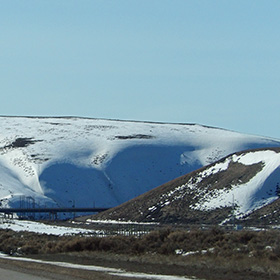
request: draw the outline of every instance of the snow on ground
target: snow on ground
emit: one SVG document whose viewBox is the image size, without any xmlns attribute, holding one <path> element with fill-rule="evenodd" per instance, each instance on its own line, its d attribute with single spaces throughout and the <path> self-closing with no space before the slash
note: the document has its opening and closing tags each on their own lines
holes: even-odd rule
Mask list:
<svg viewBox="0 0 280 280">
<path fill-rule="evenodd" d="M 92 230 L 88 230 L 80 228 L 76 228 L 68 227 L 61 226 L 49 225 L 42 223 L 32 221 L 22 220 L 12 219 L 14 220 L 5 220 L 0 223 L 0 229 L 8 229 L 19 232 L 20 231 L 27 231 L 41 234 L 58 235 L 56 236 L 69 235 L 76 235 L 81 234 L 88 235 L 92 234 L 97 235 L 103 233 L 100 231 Z"/>
<path fill-rule="evenodd" d="M 146 223 L 142 222 L 128 221 L 123 221 L 111 220 L 107 219 L 109 220 L 98 220 L 88 219 L 85 221 L 89 223 L 104 224 L 114 224 L 123 225 L 121 224 L 126 225 L 156 225 L 159 223 L 145 222 Z"/>
<path fill-rule="evenodd" d="M 29 196 L 35 200 L 36 207 L 64 206 L 89 207 L 112 207 L 120 204 L 166 182 L 219 159 L 231 153 L 245 149 L 275 146 L 280 146 L 280 141 L 263 137 L 253 136 L 225 130 L 192 124 L 172 124 L 75 118 L 0 117 L 0 202 L 2 207 L 25 207 Z"/>
</svg>

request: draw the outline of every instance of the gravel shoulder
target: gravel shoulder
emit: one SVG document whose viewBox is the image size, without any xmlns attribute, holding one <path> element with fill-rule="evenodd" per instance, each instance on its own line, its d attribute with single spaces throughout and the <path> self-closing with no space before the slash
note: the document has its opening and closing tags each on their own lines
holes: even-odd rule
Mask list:
<svg viewBox="0 0 280 280">
<path fill-rule="evenodd" d="M 0 259 L 0 267 L 3 268 L 28 274 L 34 276 L 43 277 L 48 279 L 57 280 L 85 280 L 89 279 L 106 280 L 114 280 L 119 278 L 100 272 L 90 271 L 75 269 L 59 267 L 54 265 L 42 264 L 31 262 L 20 261 L 16 260 L 12 260 Z"/>
<path fill-rule="evenodd" d="M 67 254 L 43 255 L 29 256 L 32 258 L 49 261 L 66 262 L 87 265 L 93 265 L 120 269 L 131 272 L 147 273 L 151 274 L 170 275 L 183 276 L 192 278 L 194 275 L 197 279 L 220 280 L 244 280 L 242 279 L 250 280 L 257 279 L 262 280 L 266 279 L 280 280 L 280 275 L 271 274 L 267 272 L 258 270 L 246 270 L 240 271 L 233 268 L 223 266 L 220 264 L 213 264 L 206 262 L 188 264 L 180 261 L 180 256 L 177 260 L 164 257 L 155 259 L 153 255 L 137 257 L 104 253 L 88 254 L 83 253 L 81 254 L 73 253 L 75 254 Z M 41 263 L 2 259 L 0 257 L 0 267 L 7 269 L 15 270 L 29 274 L 56 280 L 65 280 L 98 279 L 103 280 L 136 279 L 133 277 L 126 277 L 111 275 L 104 272 L 92 271 L 80 269 L 62 267 Z M 142 279 L 138 277 L 137 279 Z"/>
</svg>

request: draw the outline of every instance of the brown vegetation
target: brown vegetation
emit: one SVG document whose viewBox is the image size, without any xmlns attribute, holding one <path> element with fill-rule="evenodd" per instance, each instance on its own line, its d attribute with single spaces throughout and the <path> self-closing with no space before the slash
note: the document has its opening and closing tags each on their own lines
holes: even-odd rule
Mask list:
<svg viewBox="0 0 280 280">
<path fill-rule="evenodd" d="M 78 259 L 89 259 L 86 263 L 90 263 L 91 257 L 101 256 L 108 255 L 111 261 L 116 255 L 118 260 L 125 258 L 125 262 L 140 263 L 146 262 L 146 265 L 157 265 L 185 267 L 189 271 L 193 271 L 194 275 L 202 277 L 205 279 L 254 279 L 255 272 L 263 277 L 257 279 L 280 279 L 280 232 L 276 230 L 258 231 L 260 232 L 242 230 L 240 231 L 227 231 L 217 227 L 207 230 L 198 229 L 186 230 L 175 230 L 168 228 L 153 231 L 140 237 L 134 236 L 110 236 L 106 237 L 80 236 L 64 236 L 60 237 L 51 235 L 30 233 L 28 232 L 14 232 L 10 230 L 0 230 L 0 251 L 13 255 L 38 256 L 54 259 L 63 255 L 63 259 L 73 256 L 83 256 Z M 215 278 L 211 278 L 206 272 L 210 269 L 215 272 Z M 246 275 L 247 278 L 238 277 L 236 275 Z M 234 278 L 228 278 L 230 274 L 235 275 Z M 253 278 L 247 277 L 249 273 Z M 218 272 L 221 277 L 216 277 Z M 200 274 L 204 271 L 205 275 Z M 268 275 L 273 278 L 267 278 Z M 226 276 L 223 278 L 224 272 Z"/>
<path fill-rule="evenodd" d="M 85 237 L 81 236 L 66 236 L 60 237 L 51 235 L 30 233 L 26 232 L 14 232 L 10 230 L 0 230 L 0 251 L 10 254 L 20 254 L 24 255 L 37 254 L 61 253 L 66 252 L 99 251 L 123 254 L 130 254 L 137 255 L 145 253 L 151 253 L 167 255 L 176 255 L 176 250 L 180 250 L 180 254 L 185 255 L 189 252 L 193 252 L 192 255 L 200 256 L 205 255 L 212 258 L 218 257 L 222 257 L 234 259 L 243 258 L 260 258 L 274 261 L 280 259 L 280 232 L 277 230 L 270 230 L 257 232 L 251 231 L 226 231 L 219 228 L 213 228 L 209 230 L 202 230 L 198 229 L 188 230 L 178 230 L 174 231 L 167 227 L 166 229 L 156 230 L 140 237 L 132 236 Z"/>
</svg>

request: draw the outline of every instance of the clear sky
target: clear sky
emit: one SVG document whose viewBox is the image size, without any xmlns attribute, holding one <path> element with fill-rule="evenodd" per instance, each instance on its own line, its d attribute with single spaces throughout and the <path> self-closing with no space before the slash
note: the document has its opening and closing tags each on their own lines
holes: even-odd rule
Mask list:
<svg viewBox="0 0 280 280">
<path fill-rule="evenodd" d="M 0 90 L 1 94 L 0 115 L 57 116 L 74 116 L 130 120 L 192 123 L 196 123 L 224 128 L 247 133 L 280 138 L 280 30 L 280 0 L 236 0 L 229 1 L 201 0 L 125 0 L 0 0 Z"/>
</svg>

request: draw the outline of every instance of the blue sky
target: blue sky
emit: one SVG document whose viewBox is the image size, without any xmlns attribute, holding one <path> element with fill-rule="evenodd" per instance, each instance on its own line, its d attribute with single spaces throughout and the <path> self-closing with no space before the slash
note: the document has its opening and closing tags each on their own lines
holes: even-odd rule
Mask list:
<svg viewBox="0 0 280 280">
<path fill-rule="evenodd" d="M 1 94 L 0 115 L 59 116 L 78 116 L 115 119 L 189 123 L 197 123 L 229 129 L 247 133 L 280 138 L 279 122 L 280 118 L 280 50 L 280 1 L 253 1 L 169 0 L 116 0 L 112 1 L 90 0 L 0 0 L 0 90 Z"/>
</svg>

